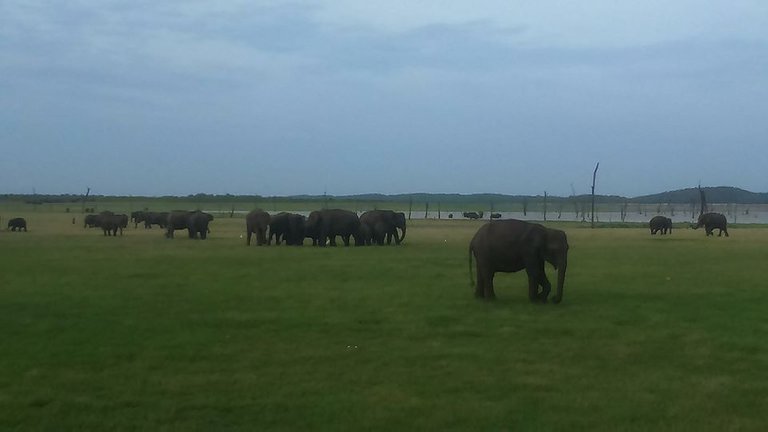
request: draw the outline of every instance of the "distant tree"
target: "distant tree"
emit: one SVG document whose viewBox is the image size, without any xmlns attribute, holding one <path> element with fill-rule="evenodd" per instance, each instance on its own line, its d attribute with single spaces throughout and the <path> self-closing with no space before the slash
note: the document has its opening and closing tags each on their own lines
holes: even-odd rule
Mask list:
<svg viewBox="0 0 768 432">
<path fill-rule="evenodd" d="M 527 197 L 523 197 L 522 205 L 523 211 L 523 215 L 526 216 L 527 214 L 528 202 Z"/>
<path fill-rule="evenodd" d="M 544 191 L 543 210 L 543 220 L 546 221 L 547 219 L 547 191 Z"/>
</svg>

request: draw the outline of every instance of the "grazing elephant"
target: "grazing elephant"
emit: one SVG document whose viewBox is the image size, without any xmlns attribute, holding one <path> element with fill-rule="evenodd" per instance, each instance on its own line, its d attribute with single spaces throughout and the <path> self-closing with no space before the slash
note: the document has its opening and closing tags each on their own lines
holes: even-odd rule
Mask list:
<svg viewBox="0 0 768 432">
<path fill-rule="evenodd" d="M 566 235 L 562 230 L 550 229 L 538 224 L 511 219 L 486 223 L 476 233 L 469 245 L 469 265 L 471 285 L 475 285 L 475 296 L 479 298 L 494 299 L 493 279 L 496 272 L 516 272 L 525 269 L 528 277 L 529 299 L 533 302 L 546 302 L 552 287 L 545 274 L 545 263 L 549 262 L 558 270 L 557 290 L 552 302 L 559 303 L 562 299 L 567 263 L 568 244 Z M 476 260 L 477 285 L 472 279 L 472 260 L 473 254 Z M 540 285 L 541 291 L 537 291 Z"/>
<path fill-rule="evenodd" d="M 8 229 L 12 231 L 22 231 L 27 232 L 27 224 L 25 219 L 20 217 L 18 218 L 13 218 L 8 221 L 7 228 Z"/>
<path fill-rule="evenodd" d="M 266 233 L 270 223 L 270 216 L 267 212 L 257 209 L 247 213 L 246 218 L 247 245 L 251 244 L 252 233 L 256 233 L 256 245 L 259 246 L 266 244 L 267 240 Z"/>
<path fill-rule="evenodd" d="M 391 210 L 374 210 L 363 213 L 360 217 L 360 225 L 365 227 L 361 232 L 361 236 L 364 243 L 368 245 L 374 243 L 383 245 L 386 236 L 387 244 L 391 244 L 392 237 L 398 245 L 404 240 L 406 233 L 406 221 L 405 214 L 401 212 L 395 212 Z M 398 235 L 398 228 L 402 234 Z"/>
<path fill-rule="evenodd" d="M 85 216 L 84 221 L 84 228 L 93 227 L 100 227 L 101 225 L 101 215 L 90 214 Z"/>
<path fill-rule="evenodd" d="M 726 237 L 730 237 L 727 230 L 727 219 L 723 214 L 717 213 L 705 213 L 700 215 L 696 224 L 691 226 L 691 228 L 696 229 L 701 227 L 705 227 L 706 236 L 713 235 L 713 229 L 719 229 L 718 237 L 725 233 Z"/>
<path fill-rule="evenodd" d="M 491 213 L 490 218 L 493 219 L 499 219 L 503 216 L 499 213 Z"/>
<path fill-rule="evenodd" d="M 100 224 L 105 236 L 117 236 L 118 229 L 122 237 L 123 234 L 123 229 L 127 228 L 129 217 L 124 214 L 115 214 L 106 210 L 100 214 L 101 219 Z"/>
<path fill-rule="evenodd" d="M 145 212 L 143 216 L 144 228 L 147 229 L 151 229 L 152 225 L 158 225 L 161 229 L 165 229 L 167 226 L 169 212 Z"/>
<path fill-rule="evenodd" d="M 350 237 L 354 237 L 356 246 L 360 246 L 364 245 L 364 240 L 360 238 L 360 221 L 356 213 L 351 211 L 338 209 L 329 209 L 312 212 L 306 222 L 306 225 L 310 231 L 317 233 L 317 245 L 323 247 L 328 240 L 331 246 L 336 246 L 336 236 L 341 236 L 345 246 L 349 246 L 350 242 Z"/>
<path fill-rule="evenodd" d="M 198 210 L 196 211 L 173 211 L 168 214 L 166 238 L 174 238 L 174 231 L 180 229 L 188 229 L 189 239 L 196 239 L 199 233 L 200 239 L 205 240 L 209 231 L 209 223 L 213 220 L 213 216 L 207 213 Z"/>
<path fill-rule="evenodd" d="M 649 223 L 650 231 L 651 235 L 655 235 L 658 231 L 662 235 L 669 233 L 671 236 L 672 230 L 672 219 L 662 216 L 656 216 L 651 219 Z"/>
<path fill-rule="evenodd" d="M 472 220 L 479 219 L 481 216 L 476 212 L 463 212 L 462 214 L 465 218 L 474 219 Z"/>
<path fill-rule="evenodd" d="M 302 245 L 305 237 L 305 223 L 306 219 L 304 216 L 297 214 L 282 212 L 271 217 L 269 224 L 269 236 L 266 244 L 270 244 L 274 235 L 277 246 L 284 240 L 288 245 Z"/>
</svg>

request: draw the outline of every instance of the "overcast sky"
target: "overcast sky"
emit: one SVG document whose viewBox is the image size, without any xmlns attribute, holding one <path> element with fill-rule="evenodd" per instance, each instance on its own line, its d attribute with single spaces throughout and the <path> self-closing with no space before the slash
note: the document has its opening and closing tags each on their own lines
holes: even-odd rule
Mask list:
<svg viewBox="0 0 768 432">
<path fill-rule="evenodd" d="M 727 185 L 768 192 L 768 1 L 673 0 L 491 1 L 336 0 L 310 1 L 1 0 L 0 5 L 0 193 L 82 193 L 88 185 L 95 194 L 146 195 L 217 193 L 274 195 L 433 192 L 569 195 L 588 192 L 593 166 L 600 160 L 597 193 L 633 196 L 686 187 Z"/>
</svg>

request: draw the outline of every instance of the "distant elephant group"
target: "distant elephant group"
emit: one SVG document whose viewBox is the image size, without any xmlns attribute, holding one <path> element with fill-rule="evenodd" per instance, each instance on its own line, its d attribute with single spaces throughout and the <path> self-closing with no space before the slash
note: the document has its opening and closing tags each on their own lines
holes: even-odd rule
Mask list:
<svg viewBox="0 0 768 432">
<path fill-rule="evenodd" d="M 192 211 L 175 210 L 171 212 L 151 212 L 145 211 L 131 212 L 130 221 L 135 223 L 136 228 L 140 222 L 144 222 L 145 229 L 149 229 L 153 225 L 157 225 L 166 230 L 165 234 L 166 238 L 174 238 L 174 230 L 187 229 L 189 238 L 195 238 L 206 239 L 210 230 L 208 225 L 214 219 L 213 215 L 198 210 Z M 124 214 L 116 214 L 110 211 L 104 211 L 98 214 L 89 214 L 84 217 L 84 228 L 101 227 L 105 236 L 116 236 L 118 231 L 123 235 L 123 229 L 127 228 L 129 220 L 128 216 Z"/>
<path fill-rule="evenodd" d="M 696 224 L 691 224 L 689 228 L 696 229 L 703 227 L 705 228 L 706 236 L 714 235 L 713 230 L 719 229 L 718 237 L 724 234 L 727 238 L 729 235 L 727 229 L 727 220 L 724 214 L 711 212 L 701 214 L 698 219 Z M 649 226 L 651 235 L 658 233 L 663 235 L 672 233 L 672 220 L 664 216 L 654 216 L 649 222 Z"/>
<path fill-rule="evenodd" d="M 250 246 L 254 233 L 256 237 L 256 245 L 270 245 L 274 239 L 275 243 L 299 246 L 307 239 L 311 239 L 314 246 L 337 246 L 336 240 L 339 236 L 346 247 L 354 240 L 355 246 L 390 244 L 393 238 L 398 245 L 404 240 L 406 232 L 405 213 L 388 210 L 374 210 L 366 212 L 359 216 L 355 212 L 339 209 L 328 209 L 313 211 L 307 217 L 298 214 L 282 212 L 271 216 L 263 210 L 257 209 L 246 215 L 246 244 Z"/>
</svg>

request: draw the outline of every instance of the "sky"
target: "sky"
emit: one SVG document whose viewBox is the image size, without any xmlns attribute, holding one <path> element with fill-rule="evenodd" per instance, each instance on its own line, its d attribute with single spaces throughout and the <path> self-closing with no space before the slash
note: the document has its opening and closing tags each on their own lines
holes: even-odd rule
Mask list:
<svg viewBox="0 0 768 432">
<path fill-rule="evenodd" d="M 757 192 L 768 192 L 768 2 L 764 0 L 525 1 L 347 0 L 307 1 L 1 0 L 0 5 L 0 193 L 84 193 L 112 195 L 184 195 L 197 193 L 278 195 L 434 192 L 568 195 L 589 192 L 592 171 L 599 160 L 596 193 L 635 196 L 688 187 L 730 185 Z"/>
</svg>

